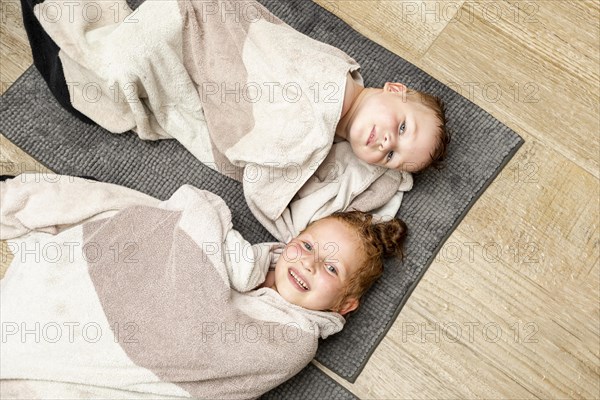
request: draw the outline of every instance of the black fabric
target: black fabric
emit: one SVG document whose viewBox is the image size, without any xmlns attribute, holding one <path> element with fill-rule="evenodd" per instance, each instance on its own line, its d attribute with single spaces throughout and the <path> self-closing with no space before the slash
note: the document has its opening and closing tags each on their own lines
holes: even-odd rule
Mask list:
<svg viewBox="0 0 600 400">
<path fill-rule="evenodd" d="M 15 176 L 11 175 L 0 175 L 0 181 L 6 181 L 6 180 L 15 178 Z M 99 180 L 93 177 L 87 176 L 77 176 L 80 178 L 88 180 L 99 181 Z"/>
<path fill-rule="evenodd" d="M 50 90 L 60 105 L 73 115 L 83 122 L 90 124 L 94 124 L 94 122 L 74 108 L 71 104 L 68 89 L 64 75 L 61 61 L 58 55 L 60 49 L 56 44 L 44 30 L 35 15 L 33 9 L 35 5 L 45 0 L 21 0 L 21 6 L 24 26 L 31 46 L 34 64 L 46 82 Z"/>
</svg>

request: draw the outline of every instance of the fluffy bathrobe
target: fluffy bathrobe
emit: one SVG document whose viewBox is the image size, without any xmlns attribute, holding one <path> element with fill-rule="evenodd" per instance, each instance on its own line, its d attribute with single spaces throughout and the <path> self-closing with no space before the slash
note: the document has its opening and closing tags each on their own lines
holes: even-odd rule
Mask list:
<svg viewBox="0 0 600 400">
<path fill-rule="evenodd" d="M 164 202 L 127 188 L 63 176 L 22 175 L 0 184 L 1 233 L 14 257 L 1 286 L 1 305 L 2 340 L 0 363 L 2 398 L 147 398 L 182 397 L 239 399 L 256 397 L 283 382 L 301 370 L 315 355 L 319 340 L 342 329 L 344 318 L 335 313 L 312 311 L 290 304 L 269 288 L 254 289 L 264 281 L 268 268 L 277 259 L 282 243 L 250 245 L 232 228 L 230 211 L 219 196 L 185 185 Z"/>
<path fill-rule="evenodd" d="M 393 217 L 398 211 L 403 193 L 412 187 L 411 175 L 366 164 L 356 158 L 347 142 L 334 143 L 335 130 L 341 115 L 347 76 L 362 84 L 358 64 L 341 50 L 314 40 L 296 31 L 253 0 L 234 1 L 154 0 L 145 2 L 133 12 L 124 0 L 106 1 L 22 0 L 25 24 L 31 41 L 34 61 L 57 97 L 111 132 L 120 133 L 133 130 L 144 140 L 175 138 L 203 163 L 243 183 L 245 197 L 253 214 L 279 240 L 290 240 L 282 233 L 337 211 L 355 208 Z"/>
</svg>

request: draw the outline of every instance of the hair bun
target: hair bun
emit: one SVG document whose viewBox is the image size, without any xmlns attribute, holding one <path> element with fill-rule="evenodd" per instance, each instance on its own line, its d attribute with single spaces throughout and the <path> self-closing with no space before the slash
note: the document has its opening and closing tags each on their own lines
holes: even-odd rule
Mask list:
<svg viewBox="0 0 600 400">
<path fill-rule="evenodd" d="M 377 223 L 371 226 L 380 244 L 379 246 L 382 252 L 382 257 L 386 258 L 393 257 L 398 257 L 402 258 L 404 256 L 403 247 L 407 232 L 407 228 L 405 223 L 399 219 L 393 218 L 392 220 L 385 222 Z"/>
<path fill-rule="evenodd" d="M 331 217 L 336 218 L 348 224 L 359 232 L 362 240 L 369 250 L 366 251 L 369 258 L 374 257 L 382 258 L 398 257 L 402 258 L 404 256 L 403 247 L 407 234 L 407 226 L 402 220 L 395 218 L 384 222 L 380 222 L 380 218 L 371 214 L 356 210 L 344 212 L 336 212 Z"/>
</svg>

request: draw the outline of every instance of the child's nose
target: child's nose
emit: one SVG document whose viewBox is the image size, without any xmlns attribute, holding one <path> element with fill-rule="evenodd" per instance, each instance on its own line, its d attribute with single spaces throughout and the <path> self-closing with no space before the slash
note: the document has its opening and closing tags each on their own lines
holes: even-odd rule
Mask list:
<svg viewBox="0 0 600 400">
<path fill-rule="evenodd" d="M 309 272 L 313 272 L 315 269 L 315 263 L 314 256 L 310 255 L 308 256 L 303 258 L 302 263 L 303 266 L 305 270 Z"/>
<path fill-rule="evenodd" d="M 317 259 L 313 256 L 307 256 L 303 261 L 303 265 L 305 269 L 306 270 L 311 273 L 313 273 L 316 271 L 317 267 L 322 261 L 318 259 Z"/>
<path fill-rule="evenodd" d="M 394 145 L 393 140 L 393 135 L 389 133 L 386 133 L 384 136 L 383 141 L 381 144 L 381 150 L 386 152 L 392 149 L 393 145 Z"/>
</svg>

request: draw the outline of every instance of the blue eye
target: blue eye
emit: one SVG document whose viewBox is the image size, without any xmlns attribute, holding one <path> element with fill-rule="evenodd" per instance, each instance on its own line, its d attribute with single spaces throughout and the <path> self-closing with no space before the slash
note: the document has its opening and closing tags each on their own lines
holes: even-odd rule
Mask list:
<svg viewBox="0 0 600 400">
<path fill-rule="evenodd" d="M 304 247 L 309 251 L 312 251 L 313 248 L 312 247 L 309 243 L 305 242 L 303 242 Z"/>
<path fill-rule="evenodd" d="M 405 132 L 406 126 L 404 122 L 400 125 L 399 130 L 399 135 L 401 135 Z"/>
</svg>

